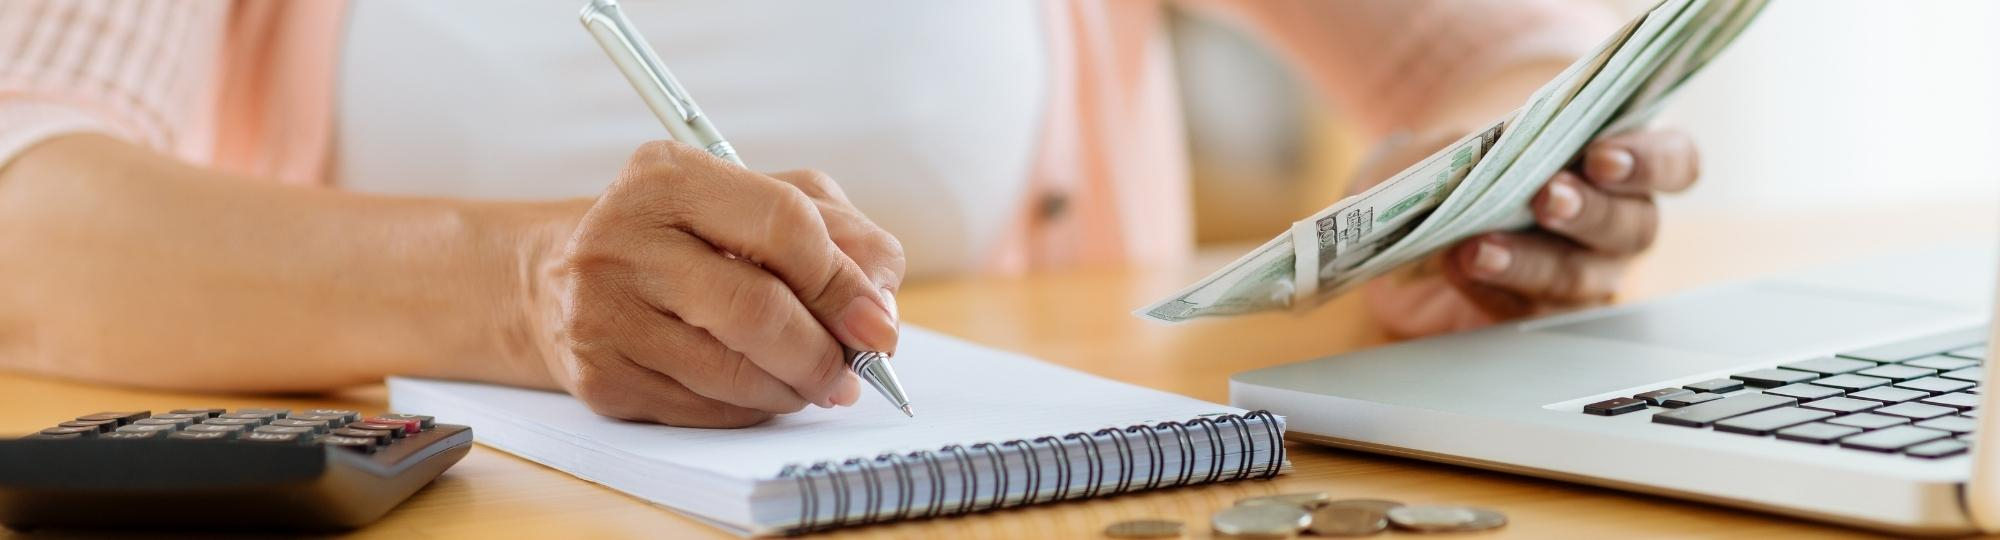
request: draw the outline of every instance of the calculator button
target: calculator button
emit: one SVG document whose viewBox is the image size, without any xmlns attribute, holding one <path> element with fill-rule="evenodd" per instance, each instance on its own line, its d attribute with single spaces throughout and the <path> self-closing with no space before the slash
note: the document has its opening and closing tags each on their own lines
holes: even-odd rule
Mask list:
<svg viewBox="0 0 2000 540">
<path fill-rule="evenodd" d="M 364 421 L 348 425 L 352 428 L 371 430 L 380 430 L 389 432 L 393 438 L 402 438 L 406 433 L 406 428 L 404 423 L 381 423 L 368 421 Z"/>
<path fill-rule="evenodd" d="M 423 427 L 422 421 L 418 419 L 410 419 L 394 418 L 386 415 L 367 418 L 364 422 L 369 423 L 388 425 L 402 425 L 406 434 L 414 434 L 422 431 Z M 1689 393 L 1685 391 L 1680 391 L 1683 393 Z"/>
<path fill-rule="evenodd" d="M 268 425 L 255 428 L 252 433 L 293 434 L 303 436 L 311 436 L 317 431 L 310 427 L 291 427 L 283 426 Z"/>
<path fill-rule="evenodd" d="M 152 425 L 169 426 L 177 430 L 193 424 L 192 419 L 184 418 L 170 418 L 154 417 L 135 421 L 130 425 Z"/>
<path fill-rule="evenodd" d="M 117 431 L 101 435 L 97 438 L 107 440 L 144 440 L 159 439 L 166 436 L 171 432 L 165 431 Z"/>
<path fill-rule="evenodd" d="M 179 426 L 175 425 L 147 424 L 129 424 L 118 428 L 113 432 L 153 432 L 170 433 L 177 430 Z"/>
<path fill-rule="evenodd" d="M 374 441 L 378 444 L 387 444 L 393 437 L 390 431 L 385 430 L 363 429 L 348 427 L 332 430 L 329 434 L 333 436 L 364 439 Z"/>
<path fill-rule="evenodd" d="M 102 420 L 111 420 L 116 421 L 120 426 L 125 425 L 137 420 L 150 417 L 150 411 L 138 411 L 134 412 L 104 412 L 88 415 L 76 417 L 75 420 L 83 421 Z"/>
<path fill-rule="evenodd" d="M 151 419 L 160 419 L 187 420 L 189 424 L 199 423 L 209 418 L 208 416 L 202 414 L 184 413 L 166 413 L 152 416 Z"/>
<path fill-rule="evenodd" d="M 288 417 L 290 413 L 290 409 L 270 408 L 244 408 L 235 410 L 237 414 L 246 414 L 259 415 L 274 418 L 283 418 Z"/>
<path fill-rule="evenodd" d="M 1949 393 L 1969 389 L 1978 385 L 1974 382 L 1937 377 L 1927 377 L 1896 383 L 1896 387 L 1909 389 L 1936 394 Z"/>
<path fill-rule="evenodd" d="M 52 427 L 40 431 L 39 434 L 44 435 L 75 435 L 79 437 L 90 437 L 99 433 L 95 427 Z"/>
<path fill-rule="evenodd" d="M 220 415 L 217 419 L 226 419 L 255 420 L 261 425 L 280 417 L 265 413 L 250 413 L 238 412 Z"/>
<path fill-rule="evenodd" d="M 435 427 L 434 417 L 431 416 L 395 413 L 388 413 L 377 416 L 377 418 L 383 418 L 399 420 L 414 420 L 419 421 L 419 430 L 429 430 Z"/>
<path fill-rule="evenodd" d="M 246 426 L 246 429 L 262 425 L 266 422 L 260 419 L 228 418 L 215 418 L 203 422 L 202 425 L 219 425 Z"/>
<path fill-rule="evenodd" d="M 191 426 L 181 431 L 184 433 L 222 433 L 232 438 L 246 430 L 246 426 L 238 425 L 213 424 L 205 423 Z"/>
<path fill-rule="evenodd" d="M 180 414 L 199 415 L 208 418 L 214 418 L 228 411 L 221 409 L 174 409 L 168 414 Z"/>
<path fill-rule="evenodd" d="M 341 420 L 337 423 L 351 423 L 360 419 L 360 415 L 357 411 L 337 409 L 311 409 L 300 412 L 299 415 L 322 416 L 335 416 Z"/>
<path fill-rule="evenodd" d="M 299 443 L 310 439 L 305 439 L 303 435 L 296 433 L 251 432 L 242 435 L 241 440 L 246 441 L 264 443 Z"/>
<path fill-rule="evenodd" d="M 331 414 L 296 414 L 288 417 L 287 419 L 313 422 L 325 422 L 329 428 L 335 428 L 343 426 L 353 421 L 353 420 L 343 415 Z"/>
<path fill-rule="evenodd" d="M 54 440 L 65 439 L 79 439 L 83 438 L 83 435 L 75 433 L 59 434 L 48 434 L 38 433 L 27 437 L 33 439 L 50 439 Z"/>
<path fill-rule="evenodd" d="M 324 433 L 332 428 L 330 421 L 324 420 L 304 420 L 294 417 L 274 420 L 268 425 L 278 427 L 301 427 L 311 429 L 315 433 Z"/>
<path fill-rule="evenodd" d="M 359 452 L 365 454 L 374 452 L 377 448 L 373 439 L 341 436 L 323 436 L 318 440 L 321 444 L 331 447 L 336 447 Z"/>
<path fill-rule="evenodd" d="M 62 427 L 89 427 L 101 433 L 110 432 L 118 426 L 116 420 L 94 420 L 88 421 L 80 420 L 64 421 L 57 426 Z"/>
<path fill-rule="evenodd" d="M 234 439 L 236 435 L 232 432 L 222 431 L 180 431 L 169 436 L 168 439 L 175 440 L 216 441 Z"/>
</svg>

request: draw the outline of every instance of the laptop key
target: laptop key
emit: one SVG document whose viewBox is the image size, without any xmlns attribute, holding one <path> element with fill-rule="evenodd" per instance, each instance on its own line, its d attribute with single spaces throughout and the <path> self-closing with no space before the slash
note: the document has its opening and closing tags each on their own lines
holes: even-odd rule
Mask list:
<svg viewBox="0 0 2000 540">
<path fill-rule="evenodd" d="M 1986 359 L 1988 351 L 1988 347 L 1983 344 L 1978 346 L 1967 347 L 1944 353 L 1951 356 L 1977 360 L 1982 360 Z"/>
<path fill-rule="evenodd" d="M 1662 406 L 1666 408 L 1680 408 L 1700 403 L 1723 399 L 1724 396 L 1714 393 L 1693 393 L 1685 396 L 1679 396 L 1667 399 L 1662 402 Z M 1739 388 L 1742 385 L 1738 383 Z"/>
<path fill-rule="evenodd" d="M 1764 393 L 1795 398 L 1801 401 L 1808 401 L 1837 396 L 1845 392 L 1839 389 L 1804 383 L 1796 383 L 1766 390 Z"/>
<path fill-rule="evenodd" d="M 1818 378 L 1817 374 L 1806 372 L 1772 368 L 1759 370 L 1734 375 L 1730 377 L 1742 381 L 1749 386 L 1763 388 L 1776 387 Z"/>
<path fill-rule="evenodd" d="M 1585 405 L 1583 411 L 1587 414 L 1603 416 L 1614 416 L 1647 409 L 1647 402 L 1639 399 L 1624 397 L 1619 397 Z"/>
<path fill-rule="evenodd" d="M 1636 394 L 1632 398 L 1644 401 L 1647 405 L 1661 406 L 1663 401 L 1668 398 L 1677 397 L 1684 395 L 1691 395 L 1695 393 L 1689 390 L 1678 388 L 1667 388 Z"/>
<path fill-rule="evenodd" d="M 1778 439 L 1817 444 L 1827 444 L 1844 437 L 1862 432 L 1863 428 L 1830 424 L 1818 422 L 1814 422 L 1780 429 L 1774 433 Z"/>
<path fill-rule="evenodd" d="M 1719 393 L 1724 393 L 1731 392 L 1743 389 L 1745 385 L 1740 381 L 1732 379 L 1715 379 L 1686 385 L 1685 384 L 1684 388 L 1698 392 Z"/>
<path fill-rule="evenodd" d="M 1940 394 L 1965 390 L 1978 385 L 1974 382 L 1938 377 L 1928 377 L 1895 383 L 1896 387 L 1927 392 L 1933 394 Z"/>
<path fill-rule="evenodd" d="M 1833 412 L 1793 407 L 1784 407 L 1757 412 L 1714 422 L 1714 428 L 1718 431 L 1762 436 L 1783 428 L 1824 419 L 1834 416 Z"/>
<path fill-rule="evenodd" d="M 1888 379 L 1895 381 L 1902 381 L 1935 375 L 1939 370 L 1897 364 L 1889 364 L 1859 371 L 1855 374 Z"/>
<path fill-rule="evenodd" d="M 1878 387 L 1850 393 L 1846 397 L 1889 403 L 1900 403 L 1929 396 L 1929 393 L 1921 391 L 1890 387 Z"/>
<path fill-rule="evenodd" d="M 1850 436 L 1840 439 L 1839 444 L 1843 447 L 1882 452 L 1894 452 L 1916 444 L 1949 437 L 1951 434 L 1947 432 L 1911 426 L 1895 426 Z"/>
<path fill-rule="evenodd" d="M 1959 416 L 1943 416 L 1915 423 L 1916 426 L 1950 432 L 1955 434 L 1970 433 L 1976 430 L 1977 421 L 1973 419 Z"/>
<path fill-rule="evenodd" d="M 1866 430 L 1878 429 L 1903 424 L 1907 424 L 1912 421 L 1908 418 L 1868 413 L 1857 413 L 1826 420 L 1827 423 L 1860 428 Z"/>
<path fill-rule="evenodd" d="M 1796 405 L 1797 399 L 1767 394 L 1748 394 L 1724 398 L 1657 413 L 1652 418 L 1652 422 L 1689 427 L 1706 427 L 1716 421 L 1751 413 L 1781 407 Z"/>
<path fill-rule="evenodd" d="M 1876 367 L 1877 363 L 1861 360 L 1832 357 L 1824 357 L 1777 366 L 1781 369 L 1818 373 L 1826 375 L 1836 375 Z"/>
<path fill-rule="evenodd" d="M 1967 451 L 1969 445 L 1960 441 L 1948 439 L 1944 439 L 1924 443 L 1908 447 L 1902 450 L 1907 455 L 1922 458 L 1933 459 L 1957 455 Z"/>
<path fill-rule="evenodd" d="M 1900 365 L 1940 370 L 1941 371 L 1951 371 L 1980 365 L 1974 360 L 1938 355 L 1907 361 Z"/>
<path fill-rule="evenodd" d="M 1987 336 L 1987 328 L 1974 328 L 1960 331 L 1922 337 L 1840 354 L 1836 356 L 1881 362 L 1899 362 L 1942 352 L 1962 349 L 1984 340 Z"/>
<path fill-rule="evenodd" d="M 1804 403 L 1800 406 L 1807 408 L 1828 411 L 1841 414 L 1863 412 L 1885 405 L 1881 402 L 1843 397 L 1832 397 Z"/>
<path fill-rule="evenodd" d="M 1854 374 L 1841 374 L 1813 381 L 1817 385 L 1839 388 L 1851 392 L 1888 384 L 1892 382 L 1888 379 Z"/>
<path fill-rule="evenodd" d="M 1963 411 L 1977 407 L 1980 400 L 1979 396 L 1960 392 L 1956 392 L 1921 398 L 1917 401 L 1923 403 L 1951 408 Z"/>
<path fill-rule="evenodd" d="M 1934 418 L 1952 414 L 1957 411 L 1950 408 L 1914 402 L 1907 402 L 1885 406 L 1874 410 L 1872 413 L 1904 417 L 1919 420 Z"/>
<path fill-rule="evenodd" d="M 1983 382 L 1983 368 L 1976 366 L 1952 371 L 1941 374 L 1940 377 L 1951 379 L 1975 382 Z"/>
</svg>

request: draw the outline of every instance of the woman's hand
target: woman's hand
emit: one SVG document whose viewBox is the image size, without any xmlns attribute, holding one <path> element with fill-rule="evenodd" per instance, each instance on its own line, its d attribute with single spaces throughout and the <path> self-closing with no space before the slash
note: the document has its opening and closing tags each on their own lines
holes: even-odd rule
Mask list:
<svg viewBox="0 0 2000 540">
<path fill-rule="evenodd" d="M 1606 303 L 1612 298 L 1631 259 L 1654 242 L 1660 219 L 1653 195 L 1687 190 L 1699 176 L 1698 152 L 1687 134 L 1672 130 L 1644 130 L 1598 139 L 1585 149 L 1579 170 L 1563 170 L 1552 177 L 1530 202 L 1539 227 L 1529 231 L 1490 233 L 1469 238 L 1425 262 L 1370 283 L 1366 294 L 1373 313 L 1392 333 L 1404 336 L 1420 336 L 1468 329 L 1548 311 Z M 1410 150 L 1389 150 L 1376 165 L 1364 168 L 1362 178 L 1381 178 L 1454 139 L 1434 136 L 1409 142 Z"/>
<path fill-rule="evenodd" d="M 759 175 L 680 143 L 654 142 L 638 148 L 620 177 L 586 214 L 572 237 L 553 296 L 560 299 L 561 327 L 550 368 L 557 383 L 602 415 L 691 427 L 741 427 L 811 405 L 852 405 L 860 396 L 859 382 L 846 370 L 841 343 L 863 350 L 894 351 L 898 335 L 894 294 L 904 274 L 904 260 L 898 240 L 857 212 L 830 178 L 813 170 Z"/>
</svg>

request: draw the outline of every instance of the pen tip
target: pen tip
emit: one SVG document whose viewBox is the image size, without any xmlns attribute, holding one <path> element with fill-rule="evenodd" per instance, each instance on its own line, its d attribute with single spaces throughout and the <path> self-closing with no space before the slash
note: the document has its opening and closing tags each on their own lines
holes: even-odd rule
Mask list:
<svg viewBox="0 0 2000 540">
<path fill-rule="evenodd" d="M 901 411 L 905 413 L 907 417 L 913 418 L 914 416 L 912 408 L 909 404 L 906 404 L 901 407 Z"/>
</svg>

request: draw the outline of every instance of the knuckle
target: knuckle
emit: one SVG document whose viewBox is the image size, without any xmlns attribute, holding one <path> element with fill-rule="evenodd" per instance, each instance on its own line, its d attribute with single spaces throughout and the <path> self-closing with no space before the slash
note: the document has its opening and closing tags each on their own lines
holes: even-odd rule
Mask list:
<svg viewBox="0 0 2000 540">
<path fill-rule="evenodd" d="M 771 279 L 747 279 L 738 281 L 729 294 L 728 300 L 730 325 L 724 331 L 729 332 L 741 346 L 762 346 L 774 343 L 781 339 L 792 318 L 787 310 L 791 297 L 791 291 L 783 285 Z"/>
</svg>

